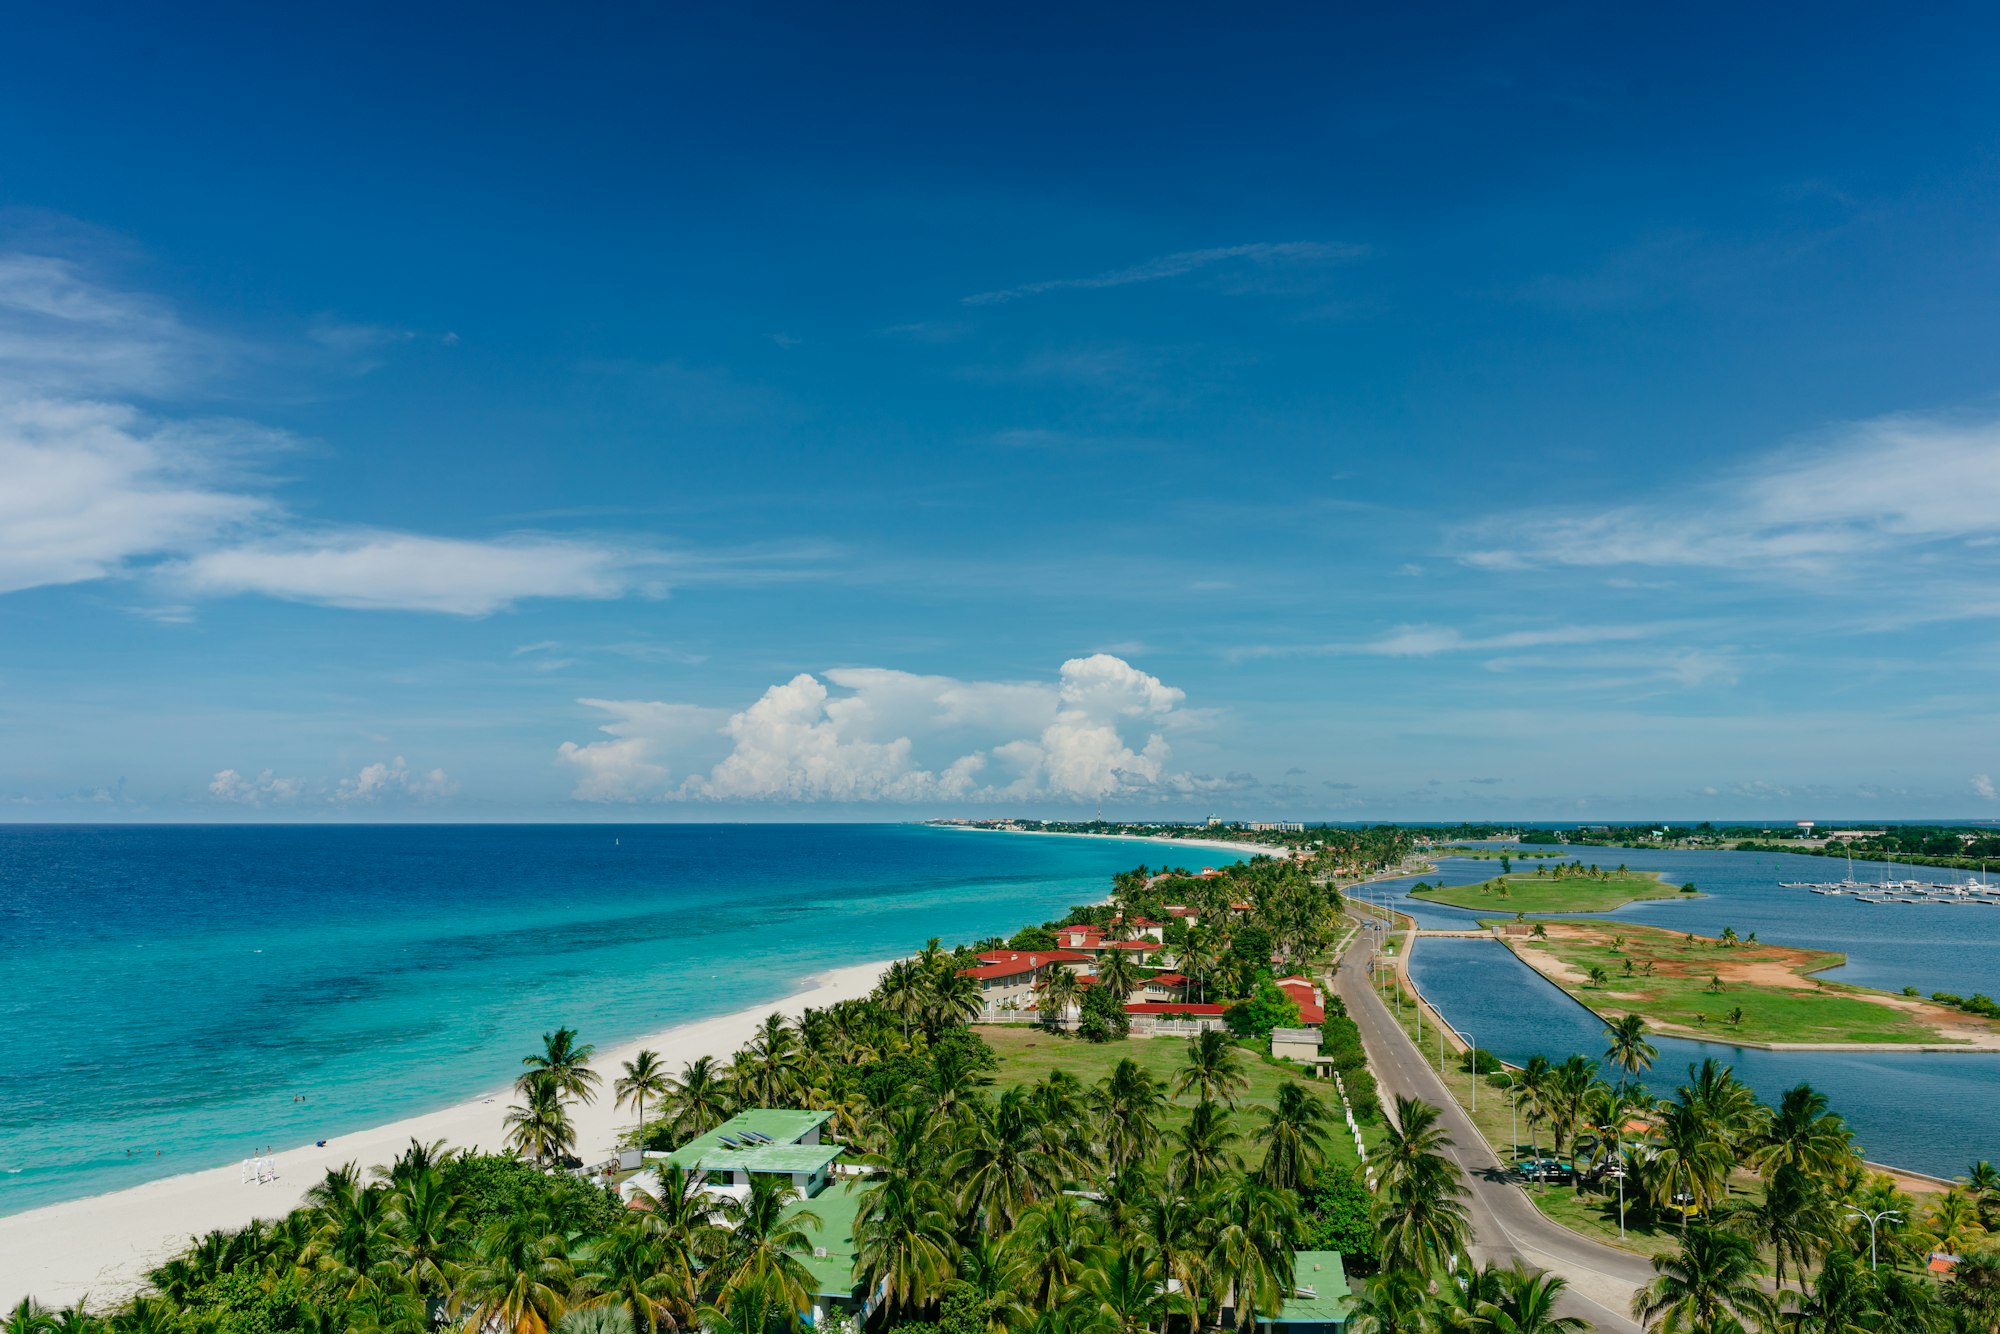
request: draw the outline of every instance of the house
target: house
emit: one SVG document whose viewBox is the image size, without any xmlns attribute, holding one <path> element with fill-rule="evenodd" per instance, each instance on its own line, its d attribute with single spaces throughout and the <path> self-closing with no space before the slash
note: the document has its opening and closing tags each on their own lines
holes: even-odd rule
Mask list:
<svg viewBox="0 0 2000 1334">
<path fill-rule="evenodd" d="M 1190 984 L 1189 980 L 1184 974 L 1177 972 L 1160 972 L 1148 976 L 1141 982 L 1139 999 L 1143 1001 L 1178 1001 L 1186 999 Z"/>
<path fill-rule="evenodd" d="M 821 1128 L 833 1114 L 827 1111 L 756 1108 L 745 1110 L 712 1130 L 687 1142 L 671 1153 L 646 1152 L 641 1159 L 650 1166 L 621 1184 L 621 1194 L 629 1204 L 639 1189 L 657 1196 L 662 1188 L 660 1168 L 669 1167 L 699 1175 L 702 1188 L 713 1195 L 748 1197 L 752 1176 L 778 1176 L 807 1200 L 819 1194 L 828 1183 L 830 1168 L 843 1151 L 840 1145 L 821 1142 Z"/>
<path fill-rule="evenodd" d="M 1148 939 L 1158 943 L 1163 943 L 1164 924 L 1151 919 L 1135 916 L 1128 920 L 1121 916 L 1113 918 L 1113 924 L 1120 936 Z"/>
<path fill-rule="evenodd" d="M 1292 1061 L 1312 1068 L 1315 1073 L 1323 1073 L 1332 1066 L 1332 1059 L 1322 1055 L 1321 1032 L 1315 1027 L 1278 1027 L 1273 1030 L 1271 1037 L 1271 1054 L 1274 1058 Z"/>
<path fill-rule="evenodd" d="M 1345 1275 L 1341 1254 L 1330 1251 L 1300 1251 L 1295 1253 L 1293 1279 L 1277 1313 L 1258 1320 L 1258 1328 L 1268 1334 L 1341 1334 L 1347 1328 L 1354 1297 Z"/>
<path fill-rule="evenodd" d="M 1317 1026 L 1324 1022 L 1325 1012 L 1318 987 L 1308 979 L 1295 975 L 1278 979 L 1276 985 L 1288 995 L 1299 1007 L 1301 1014 L 1301 1024 Z"/>
<path fill-rule="evenodd" d="M 884 1297 L 883 1287 L 866 1293 L 857 1270 L 854 1232 L 863 1190 L 859 1182 L 849 1178 L 811 1201 L 798 1201 L 786 1210 L 788 1220 L 808 1211 L 819 1221 L 799 1224 L 810 1242 L 810 1252 L 798 1257 L 810 1277 L 808 1289 L 812 1305 L 806 1319 L 811 1327 L 824 1328 L 830 1319 L 849 1318 L 856 1329 L 864 1324 Z"/>
<path fill-rule="evenodd" d="M 1211 1003 L 1128 1001 L 1124 1007 L 1134 1033 L 1145 1035 L 1159 1032 L 1186 1033 L 1199 1030 L 1220 1029 L 1225 1027 L 1224 1016 L 1228 1007 Z"/>
<path fill-rule="evenodd" d="M 1104 929 L 1093 925 L 1079 925 L 1057 928 L 1055 932 L 1058 947 L 1069 949 L 1095 949 L 1105 936 Z"/>
<path fill-rule="evenodd" d="M 1130 954 L 1139 962 L 1144 963 L 1149 955 L 1162 952 L 1165 947 L 1158 942 L 1147 938 L 1135 940 L 1119 940 L 1102 942 L 1097 951 L 1099 956 L 1108 951 L 1118 951 Z"/>
<path fill-rule="evenodd" d="M 979 965 L 959 970 L 980 982 L 983 1007 L 988 1010 L 1034 1007 L 1036 989 L 1053 966 L 1088 967 L 1093 961 L 1092 955 L 1075 950 L 1031 951 L 1000 950 L 979 954 Z"/>
</svg>

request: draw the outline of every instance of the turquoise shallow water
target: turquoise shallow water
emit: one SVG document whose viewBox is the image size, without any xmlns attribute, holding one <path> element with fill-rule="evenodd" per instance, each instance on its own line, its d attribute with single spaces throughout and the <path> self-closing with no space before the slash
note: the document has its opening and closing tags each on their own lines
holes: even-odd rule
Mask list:
<svg viewBox="0 0 2000 1334">
<path fill-rule="evenodd" d="M 567 1022 L 600 1046 L 789 995 L 816 972 L 908 952 L 936 934 L 949 944 L 1007 931 L 1105 893 L 1109 875 L 1142 862 L 1202 860 L 1202 852 L 1112 840 L 1011 837 L 888 825 L 680 826 L 0 827 L 0 1167 L 0 1215 L 238 1160 L 260 1144 L 294 1145 L 444 1106 L 510 1078 L 541 1032 Z"/>
</svg>

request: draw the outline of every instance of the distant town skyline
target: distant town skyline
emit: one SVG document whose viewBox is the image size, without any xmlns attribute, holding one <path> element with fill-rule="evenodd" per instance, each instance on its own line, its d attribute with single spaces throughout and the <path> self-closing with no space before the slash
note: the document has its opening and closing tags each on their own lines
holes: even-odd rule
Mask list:
<svg viewBox="0 0 2000 1334">
<path fill-rule="evenodd" d="M 1524 13 L 1090 8 L 661 11 L 432 7 L 416 12 L 22 12 L 0 67 L 0 820 L 829 820 L 983 816 L 1554 821 L 2000 819 L 2000 384 L 1989 10 L 1963 4 L 1829 20 L 1804 6 L 1623 15 L 1567 4 Z"/>
</svg>

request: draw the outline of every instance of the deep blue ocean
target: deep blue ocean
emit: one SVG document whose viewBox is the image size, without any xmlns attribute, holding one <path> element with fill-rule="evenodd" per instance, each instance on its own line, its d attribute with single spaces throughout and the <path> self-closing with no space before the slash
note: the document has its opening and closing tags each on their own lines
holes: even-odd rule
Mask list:
<svg viewBox="0 0 2000 1334">
<path fill-rule="evenodd" d="M 1905 987 L 2000 996 L 2000 907 L 1880 904 L 1781 888 L 1779 881 L 1837 880 L 1847 873 L 1844 861 L 1786 854 L 1583 848 L 1569 855 L 1586 863 L 1665 872 L 1669 881 L 1696 884 L 1702 896 L 1636 902 L 1607 916 L 1714 936 L 1727 927 L 1775 943 L 1842 951 L 1849 963 L 1823 976 L 1892 991 Z M 1713 1055 L 1729 1065 L 1768 1102 L 1798 1082 L 1808 1082 L 1829 1096 L 1872 1160 L 1948 1177 L 1958 1175 L 1976 1158 L 2000 1159 L 2000 1053 L 1796 1053 L 1655 1037 L 1661 1055 L 1646 1083 L 1658 1095 L 1687 1080 L 1687 1065 Z M 1411 960 L 1417 985 L 1455 1026 L 1504 1059 L 1518 1063 L 1537 1053 L 1558 1061 L 1576 1052 L 1602 1058 L 1603 1023 L 1494 940 L 1429 939 L 1421 942 Z M 1443 859 L 1437 873 L 1370 886 L 1366 892 L 1392 901 L 1426 927 L 1462 928 L 1505 911 L 1472 912 L 1406 898 L 1417 879 L 1473 884 L 1499 873 L 1494 861 Z M 1925 878 L 1962 879 L 1964 872 L 1916 871 Z M 1857 863 L 1857 877 L 1872 878 L 1881 868 Z"/>
<path fill-rule="evenodd" d="M 448 1105 L 507 1081 L 543 1031 L 568 1023 L 602 1048 L 666 1027 L 784 998 L 816 972 L 909 953 L 935 935 L 950 944 L 1008 931 L 1108 893 L 1108 876 L 1141 863 L 1201 864 L 1204 852 L 1140 842 L 983 834 L 894 825 L 253 827 L 0 826 L 0 1214 L 237 1161 L 261 1144 L 289 1147 Z"/>
</svg>

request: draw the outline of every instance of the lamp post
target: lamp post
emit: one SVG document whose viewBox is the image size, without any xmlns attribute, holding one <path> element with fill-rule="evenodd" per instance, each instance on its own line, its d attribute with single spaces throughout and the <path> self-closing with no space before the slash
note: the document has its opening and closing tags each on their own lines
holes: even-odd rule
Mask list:
<svg viewBox="0 0 2000 1334">
<path fill-rule="evenodd" d="M 1870 1231 L 1870 1249 L 1871 1271 L 1875 1270 L 1877 1263 L 1877 1225 L 1882 1219 L 1893 1218 L 1901 1221 L 1903 1216 L 1896 1210 L 1884 1210 L 1874 1213 L 1850 1207 L 1846 1216 L 1868 1220 Z"/>
<path fill-rule="evenodd" d="M 1472 1035 L 1468 1032 L 1461 1032 L 1467 1044 L 1467 1057 L 1470 1076 L 1471 1096 L 1471 1113 L 1476 1119 L 1477 1103 L 1477 1082 L 1478 1078 L 1477 1047 Z"/>
</svg>

